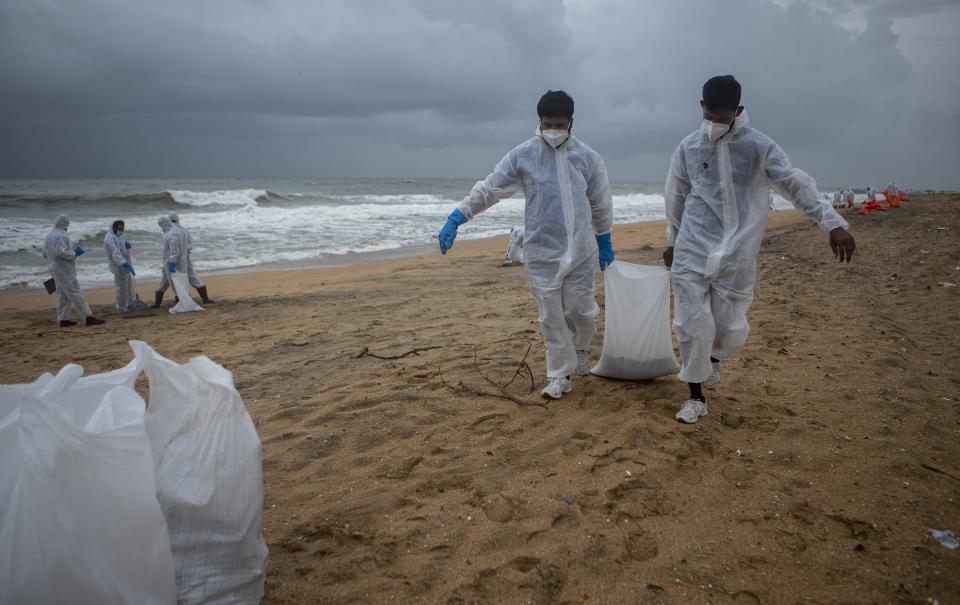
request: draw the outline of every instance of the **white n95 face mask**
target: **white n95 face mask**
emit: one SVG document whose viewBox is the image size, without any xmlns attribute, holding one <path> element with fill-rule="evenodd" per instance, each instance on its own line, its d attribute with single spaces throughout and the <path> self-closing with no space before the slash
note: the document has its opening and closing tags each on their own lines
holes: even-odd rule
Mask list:
<svg viewBox="0 0 960 605">
<path fill-rule="evenodd" d="M 730 129 L 731 125 L 720 123 L 712 122 L 708 120 L 704 119 L 702 123 L 701 129 L 704 135 L 708 136 L 710 141 L 714 142 L 727 133 Z"/>
<path fill-rule="evenodd" d="M 554 148 L 556 148 L 563 144 L 569 138 L 569 132 L 566 130 L 542 130 L 541 134 L 545 141 Z"/>
</svg>

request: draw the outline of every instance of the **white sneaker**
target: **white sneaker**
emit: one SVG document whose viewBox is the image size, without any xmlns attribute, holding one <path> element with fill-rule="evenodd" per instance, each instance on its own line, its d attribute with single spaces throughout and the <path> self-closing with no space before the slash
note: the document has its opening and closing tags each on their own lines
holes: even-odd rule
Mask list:
<svg viewBox="0 0 960 605">
<path fill-rule="evenodd" d="M 587 350 L 576 350 L 577 360 L 577 364 L 575 372 L 577 376 L 583 376 L 589 374 L 588 361 L 588 354 Z"/>
<path fill-rule="evenodd" d="M 698 400 L 690 399 L 685 402 L 680 410 L 675 416 L 678 421 L 691 424 L 696 422 L 700 417 L 708 415 L 707 404 Z"/>
<path fill-rule="evenodd" d="M 568 378 L 560 377 L 552 377 L 554 378 L 549 378 L 547 386 L 542 391 L 542 396 L 546 398 L 555 399 L 560 399 L 565 393 L 569 393 L 572 389 L 571 383 Z"/>
<path fill-rule="evenodd" d="M 720 385 L 721 379 L 721 362 L 712 362 L 712 371 L 709 377 L 703 381 L 702 385 L 706 388 L 711 389 L 716 389 Z"/>
</svg>

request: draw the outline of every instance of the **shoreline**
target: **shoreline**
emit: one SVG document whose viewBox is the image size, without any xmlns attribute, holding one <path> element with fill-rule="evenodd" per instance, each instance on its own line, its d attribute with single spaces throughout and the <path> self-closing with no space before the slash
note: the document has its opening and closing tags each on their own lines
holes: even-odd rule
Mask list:
<svg viewBox="0 0 960 605">
<path fill-rule="evenodd" d="M 284 262 L 276 262 L 199 272 L 202 280 L 218 284 L 226 278 L 241 278 L 245 276 L 272 276 L 269 281 L 291 273 L 341 270 L 369 266 L 374 267 L 414 258 L 440 257 L 434 244 L 428 244 L 391 249 L 348 254 L 331 257 Z M 472 255 L 489 253 L 498 246 L 506 253 L 508 234 L 458 241 L 451 255 L 456 256 L 466 254 Z M 619 247 L 618 233 L 623 233 L 628 237 L 635 232 L 655 229 L 660 236 L 653 236 L 657 243 L 651 245 L 663 246 L 666 219 L 614 225 L 614 251 Z M 42 286 L 0 288 L 0 303 L 32 300 L 49 296 Z M 105 294 L 112 300 L 113 292 L 112 282 L 108 280 L 85 286 L 81 284 L 84 296 L 99 304 Z M 794 209 L 771 211 L 768 227 L 806 219 L 801 213 Z M 138 288 L 151 294 L 158 283 L 157 278 L 137 281 Z M 148 299 L 141 295 L 142 300 Z"/>
</svg>

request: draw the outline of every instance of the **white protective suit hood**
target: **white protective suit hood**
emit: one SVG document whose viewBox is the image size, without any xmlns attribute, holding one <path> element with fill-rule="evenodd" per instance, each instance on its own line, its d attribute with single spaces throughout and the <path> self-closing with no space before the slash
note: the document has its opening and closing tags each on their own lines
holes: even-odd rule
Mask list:
<svg viewBox="0 0 960 605">
<path fill-rule="evenodd" d="M 168 217 L 171 222 L 179 224 L 179 217 L 177 213 L 175 212 L 171 212 L 168 216 Z"/>
<path fill-rule="evenodd" d="M 161 228 L 164 233 L 168 232 L 173 226 L 171 221 L 168 217 L 162 216 L 158 219 L 158 224 Z"/>
<path fill-rule="evenodd" d="M 54 227 L 58 229 L 66 230 L 70 223 L 70 222 L 67 216 L 63 214 L 61 214 L 56 217 L 54 224 Z"/>
</svg>

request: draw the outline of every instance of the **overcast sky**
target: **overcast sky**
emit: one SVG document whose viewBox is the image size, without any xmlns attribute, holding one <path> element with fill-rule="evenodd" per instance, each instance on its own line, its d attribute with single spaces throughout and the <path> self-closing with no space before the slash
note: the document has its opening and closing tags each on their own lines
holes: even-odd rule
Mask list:
<svg viewBox="0 0 960 605">
<path fill-rule="evenodd" d="M 741 81 L 752 125 L 779 141 L 793 160 L 825 185 L 883 186 L 893 177 L 904 187 L 960 189 L 960 8 L 959 0 L 643 0 L 340 0 L 163 0 L 0 0 L 0 178 L 298 178 L 389 177 L 482 178 L 508 150 L 531 135 L 537 124 L 535 103 L 547 88 L 567 90 L 576 101 L 574 133 L 602 154 L 613 180 L 663 181 L 672 148 L 701 122 L 698 104 L 702 84 L 709 76 L 732 73 Z"/>
</svg>

